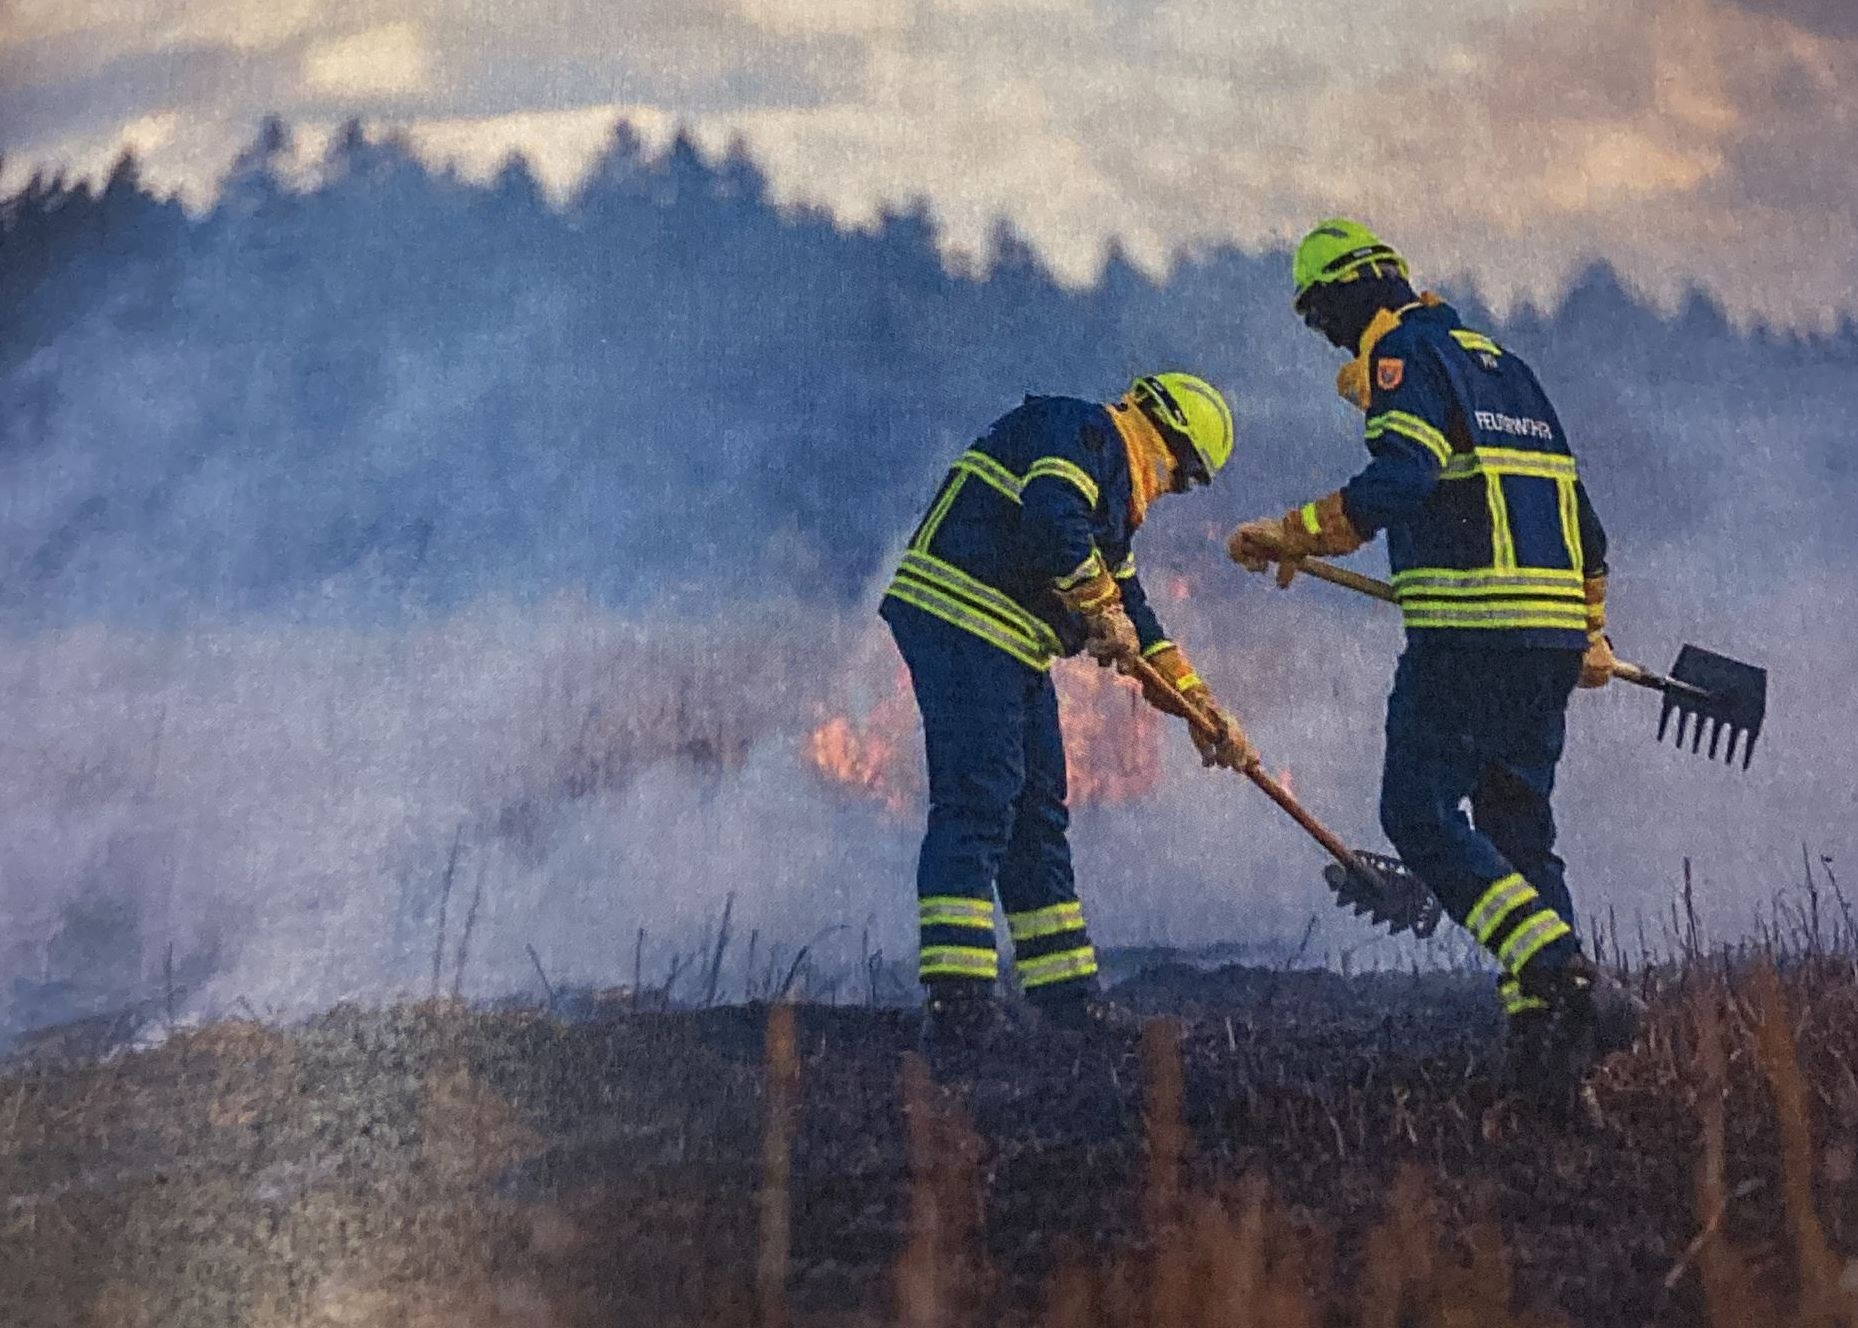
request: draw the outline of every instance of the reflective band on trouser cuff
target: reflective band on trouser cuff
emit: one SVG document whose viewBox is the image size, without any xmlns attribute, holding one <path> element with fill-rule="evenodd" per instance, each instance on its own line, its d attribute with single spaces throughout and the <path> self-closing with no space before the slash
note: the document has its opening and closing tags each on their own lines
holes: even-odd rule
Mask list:
<svg viewBox="0 0 1858 1328">
<path fill-rule="evenodd" d="M 1086 946 L 1081 948 L 1021 961 L 1016 964 L 1022 988 L 1031 989 L 1062 981 L 1092 976 L 1099 971 L 1094 947 Z"/>
<path fill-rule="evenodd" d="M 1541 998 L 1526 994 L 1522 991 L 1520 981 L 1511 977 L 1506 977 L 1498 983 L 1498 995 L 1506 1015 L 1513 1016 L 1535 1010 L 1546 1010 L 1548 1006 L 1547 1002 Z"/>
<path fill-rule="evenodd" d="M 1553 910 L 1543 909 L 1529 916 L 1509 936 L 1498 950 L 1497 957 L 1501 966 L 1513 974 L 1519 974 L 1532 958 L 1546 946 L 1563 937 L 1571 935 L 1571 928 Z"/>
<path fill-rule="evenodd" d="M 1466 918 L 1465 925 L 1480 943 L 1487 946 L 1503 920 L 1518 908 L 1539 899 L 1538 893 L 1520 874 L 1513 872 L 1492 883 L 1482 894 Z"/>
<path fill-rule="evenodd" d="M 1371 441 L 1389 430 L 1420 444 L 1444 467 L 1451 458 L 1451 447 L 1444 434 L 1438 429 L 1417 416 L 1401 411 L 1388 411 L 1368 418 L 1365 427 L 1365 438 Z"/>
<path fill-rule="evenodd" d="M 998 956 L 992 948 L 944 946 L 923 947 L 920 954 L 919 977 L 925 981 L 942 977 L 960 977 L 992 980 L 998 976 Z"/>
<path fill-rule="evenodd" d="M 1153 643 L 1141 651 L 1143 659 L 1151 659 L 1156 655 L 1165 650 L 1174 648 L 1174 643 L 1170 640 L 1164 638 Z"/>
<path fill-rule="evenodd" d="M 1116 580 L 1126 580 L 1134 577 L 1138 573 L 1133 552 L 1129 552 L 1114 570 L 1113 575 Z"/>
<path fill-rule="evenodd" d="M 1024 483 L 1029 483 L 1039 477 L 1049 477 L 1061 479 L 1075 486 L 1085 498 L 1089 506 L 1094 509 L 1098 504 L 1100 494 L 1098 485 L 1081 467 L 1063 458 L 1048 456 L 1035 460 L 1024 475 Z"/>
<path fill-rule="evenodd" d="M 994 922 L 994 907 L 991 898 L 984 899 L 958 896 L 932 896 L 919 899 L 919 924 L 925 927 L 935 925 L 974 928 L 992 931 Z"/>
<path fill-rule="evenodd" d="M 1007 920 L 1009 932 L 1015 942 L 1034 939 L 1084 928 L 1085 924 L 1081 902 L 1070 901 L 1023 913 L 1008 913 Z"/>
</svg>

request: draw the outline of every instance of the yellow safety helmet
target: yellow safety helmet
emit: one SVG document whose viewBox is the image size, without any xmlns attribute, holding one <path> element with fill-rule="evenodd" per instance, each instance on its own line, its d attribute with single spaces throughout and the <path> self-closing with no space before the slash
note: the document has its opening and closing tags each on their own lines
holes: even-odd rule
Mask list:
<svg viewBox="0 0 1858 1328">
<path fill-rule="evenodd" d="M 1382 276 L 1384 268 L 1391 268 L 1402 277 L 1409 276 L 1407 263 L 1401 255 L 1363 224 L 1346 218 L 1330 218 L 1318 223 L 1300 242 L 1293 256 L 1292 273 L 1295 290 L 1293 307 L 1299 315 L 1306 313 L 1308 296 L 1318 287 L 1355 280 L 1365 269 Z"/>
<path fill-rule="evenodd" d="M 1230 458 L 1236 437 L 1232 411 L 1219 391 L 1202 378 L 1183 372 L 1165 372 L 1136 378 L 1128 396 L 1154 422 L 1177 459 L 1185 480 L 1207 485 Z"/>
</svg>

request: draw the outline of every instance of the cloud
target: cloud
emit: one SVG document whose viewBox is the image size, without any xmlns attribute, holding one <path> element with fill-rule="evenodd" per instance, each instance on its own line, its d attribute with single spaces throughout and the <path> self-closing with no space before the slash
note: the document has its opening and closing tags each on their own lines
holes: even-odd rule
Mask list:
<svg viewBox="0 0 1858 1328">
<path fill-rule="evenodd" d="M 96 137 L 166 106 L 179 114 L 170 160 L 186 140 L 276 111 L 300 122 L 391 112 L 434 150 L 469 159 L 487 143 L 525 148 L 559 193 L 598 148 L 588 117 L 617 105 L 692 124 L 707 143 L 740 133 L 769 165 L 776 193 L 862 219 L 913 195 L 930 199 L 954 248 L 981 251 L 997 217 L 1010 217 L 1070 280 L 1092 277 L 1112 235 L 1153 269 L 1184 245 L 1285 242 L 1320 215 L 1359 212 L 1394 235 L 1430 275 L 1470 274 L 1492 299 L 1551 298 L 1594 256 L 1611 257 L 1637 286 L 1667 301 L 1701 279 L 1737 314 L 1813 325 L 1858 302 L 1843 256 L 1858 248 L 1858 158 L 1841 147 L 1858 135 L 1858 24 L 1836 0 L 1509 0 L 1468 7 L 1439 0 L 1390 0 L 1363 41 L 1356 13 L 1264 0 L 1039 0 L 841 0 L 538 0 L 517 10 L 462 0 L 336 0 L 311 18 L 300 1 L 261 10 L 230 0 L 139 0 L 126 6 L 24 0 L 25 48 L 0 58 L 0 122 L 12 130 L 7 156 L 107 157 Z M 210 185 L 191 157 L 194 197 Z"/>
<path fill-rule="evenodd" d="M 304 54 L 302 68 L 306 86 L 320 93 L 363 97 L 408 95 L 422 91 L 431 84 L 433 56 L 420 26 L 407 21 L 375 27 L 355 34 L 316 43 Z"/>
</svg>

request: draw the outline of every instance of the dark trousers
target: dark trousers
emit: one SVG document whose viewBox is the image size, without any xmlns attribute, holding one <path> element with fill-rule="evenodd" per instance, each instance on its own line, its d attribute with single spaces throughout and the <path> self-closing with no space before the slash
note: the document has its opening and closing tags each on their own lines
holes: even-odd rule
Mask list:
<svg viewBox="0 0 1858 1328">
<path fill-rule="evenodd" d="M 997 975 L 993 901 L 996 889 L 1006 915 L 1020 985 L 1030 993 L 1092 978 L 1098 967 L 1076 892 L 1069 846 L 1065 756 L 1055 690 L 1049 673 L 1029 668 L 976 636 L 905 605 L 887 600 L 882 611 L 908 667 L 924 728 L 929 788 L 928 821 L 917 872 L 922 981 L 991 980 Z"/>
<path fill-rule="evenodd" d="M 1389 700 L 1380 813 L 1383 829 L 1403 860 L 1426 880 L 1450 914 L 1499 959 L 1505 1003 L 1513 1014 L 1534 1004 L 1525 991 L 1530 964 L 1556 967 L 1578 952 L 1574 911 L 1561 860 L 1553 851 L 1556 831 L 1551 805 L 1556 766 L 1564 746 L 1566 706 L 1581 670 L 1579 651 L 1450 646 L 1412 643 L 1399 662 Z M 1471 817 L 1460 806 L 1468 797 Z"/>
</svg>

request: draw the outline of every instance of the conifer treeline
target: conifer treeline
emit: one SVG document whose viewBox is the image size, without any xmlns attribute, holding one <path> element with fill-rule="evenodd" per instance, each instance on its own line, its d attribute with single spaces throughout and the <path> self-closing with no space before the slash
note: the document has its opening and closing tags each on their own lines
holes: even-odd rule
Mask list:
<svg viewBox="0 0 1858 1328">
<path fill-rule="evenodd" d="M 403 140 L 349 126 L 332 141 L 313 187 L 291 183 L 292 131 L 273 118 L 232 165 L 213 209 L 195 218 L 148 187 L 127 155 L 100 188 L 40 174 L 0 205 L 0 450 L 11 517 L 0 528 L 0 618 L 13 623 L 96 613 L 157 619 L 202 602 L 230 612 L 323 605 L 348 617 L 408 604 L 442 607 L 488 589 L 532 593 L 582 584 L 610 602 L 755 598 L 767 577 L 831 604 L 856 601 L 958 446 L 1027 390 L 1113 397 L 1132 372 L 1175 365 L 1200 369 L 1239 397 L 1242 459 L 1234 489 L 1201 509 L 1212 522 L 1274 508 L 1357 464 L 1347 414 L 1326 390 L 1334 358 L 1288 314 L 1284 254 L 1221 248 L 1183 256 L 1157 281 L 1116 253 L 1088 289 L 1064 288 L 1026 241 L 1002 224 L 982 262 L 947 263 L 926 205 L 904 206 L 857 230 L 812 209 L 775 206 L 760 168 L 741 147 L 709 159 L 683 134 L 655 153 L 623 122 L 571 200 L 553 207 L 520 157 L 480 185 L 422 163 Z M 1735 330 L 1702 294 L 1664 319 L 1596 265 L 1551 314 L 1526 309 L 1499 325 L 1467 297 L 1460 307 L 1529 355 L 1550 385 L 1615 524 L 1658 541 L 1732 515 L 1754 485 L 1795 510 L 1805 538 L 1834 538 L 1850 486 L 1846 463 L 1858 326 L 1818 340 Z M 1178 522 L 1158 536 L 1183 556 L 1204 557 L 1203 531 Z M 1785 440 L 1784 466 L 1751 460 L 1748 437 Z"/>
</svg>

